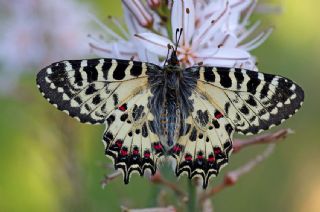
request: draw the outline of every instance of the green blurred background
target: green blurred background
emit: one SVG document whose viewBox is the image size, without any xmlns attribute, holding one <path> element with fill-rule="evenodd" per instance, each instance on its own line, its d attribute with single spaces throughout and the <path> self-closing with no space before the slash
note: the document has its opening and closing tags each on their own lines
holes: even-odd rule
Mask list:
<svg viewBox="0 0 320 212">
<path fill-rule="evenodd" d="M 13 95 L 1 95 L 0 103 L 0 211 L 119 211 L 121 205 L 136 208 L 150 207 L 155 205 L 155 195 L 159 190 L 159 186 L 151 184 L 145 179 L 135 176 L 129 185 L 123 185 L 121 178 L 115 180 L 104 189 L 101 188 L 100 182 L 105 174 L 113 171 L 105 167 L 111 162 L 105 157 L 101 139 L 103 127 L 79 124 L 54 108 L 42 98 L 35 85 L 35 72 L 28 71 L 19 78 L 19 83 Z M 320 149 L 319 134 L 320 74 L 320 24 L 320 18 L 318 12 L 320 1 L 314 0 L 297 1 L 285 0 L 280 2 L 283 10 L 283 14 L 258 16 L 265 22 L 274 25 L 276 29 L 268 40 L 253 53 L 259 59 L 259 69 L 265 72 L 283 75 L 298 82 L 305 89 L 306 99 L 301 111 L 280 127 L 290 127 L 296 132 L 279 144 L 272 156 L 243 178 L 233 187 L 222 192 L 213 199 L 216 211 L 279 211 L 298 212 L 302 211 L 315 212 L 320 211 Z M 121 5 L 119 0 L 115 1 L 100 0 L 90 1 L 80 1 L 91 6 L 99 18 L 104 19 L 109 15 L 121 16 Z M 224 173 L 237 167 L 263 150 L 261 146 L 247 149 L 231 158 L 231 163 L 212 184 L 216 184 L 221 180 Z M 184 180 L 178 182 L 185 184 Z"/>
</svg>

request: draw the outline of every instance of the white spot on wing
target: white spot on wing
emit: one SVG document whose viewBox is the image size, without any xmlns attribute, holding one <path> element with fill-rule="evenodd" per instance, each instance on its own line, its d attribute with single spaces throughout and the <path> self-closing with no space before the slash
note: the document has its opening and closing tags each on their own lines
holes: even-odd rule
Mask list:
<svg viewBox="0 0 320 212">
<path fill-rule="evenodd" d="M 113 77 L 113 73 L 115 70 L 117 66 L 118 65 L 116 60 L 113 59 L 112 62 L 112 64 L 108 72 L 108 79 L 115 79 Z"/>
<path fill-rule="evenodd" d="M 296 89 L 296 85 L 295 84 L 291 84 L 293 85 L 290 87 L 290 90 L 294 91 Z"/>
<path fill-rule="evenodd" d="M 142 75 L 145 75 L 147 70 L 147 68 L 146 63 L 142 63 Z"/>
<path fill-rule="evenodd" d="M 281 107 L 283 107 L 283 103 L 279 102 L 278 102 L 276 106 L 280 108 Z"/>
<path fill-rule="evenodd" d="M 126 69 L 125 72 L 125 76 L 130 76 L 130 70 L 132 69 L 133 65 L 133 61 L 129 61 L 129 63 L 127 64 L 129 64 Z"/>
<path fill-rule="evenodd" d="M 79 103 L 73 99 L 70 101 L 71 108 L 72 107 L 78 107 L 79 105 Z"/>
<path fill-rule="evenodd" d="M 86 72 L 82 70 L 84 69 L 83 68 L 87 66 L 87 60 L 82 60 L 81 63 L 81 67 L 79 71 L 84 82 L 85 79 L 86 81 L 88 77 L 87 76 Z"/>
<path fill-rule="evenodd" d="M 275 124 L 271 124 L 269 127 L 269 129 L 270 129 L 276 126 Z"/>
<path fill-rule="evenodd" d="M 264 81 L 264 74 L 260 73 L 258 73 L 258 79 L 262 81 Z"/>
<path fill-rule="evenodd" d="M 62 95 L 63 99 L 63 100 L 68 101 L 66 100 L 70 100 L 69 96 L 68 96 L 65 94 Z"/>
<path fill-rule="evenodd" d="M 274 107 L 270 113 L 274 115 L 278 113 L 278 110 L 275 106 L 275 109 Z"/>
<path fill-rule="evenodd" d="M 65 110 L 62 111 L 69 115 L 69 111 Z"/>
<path fill-rule="evenodd" d="M 51 80 L 47 77 L 45 77 L 45 81 L 48 83 L 51 83 Z"/>
<path fill-rule="evenodd" d="M 52 74 L 52 69 L 51 68 L 47 68 L 46 72 L 48 73 L 46 74 Z"/>
<path fill-rule="evenodd" d="M 96 68 L 98 75 L 98 81 L 103 81 L 107 80 L 103 77 L 103 71 L 108 71 L 106 70 L 102 70 L 103 65 L 105 60 L 104 59 L 100 59 L 98 65 L 97 64 Z"/>
<path fill-rule="evenodd" d="M 294 93 L 290 98 L 292 100 L 296 98 L 298 96 Z"/>
<path fill-rule="evenodd" d="M 68 61 L 63 62 L 65 63 L 65 69 L 66 71 L 70 71 L 73 70 L 72 67 L 71 63 Z"/>
<path fill-rule="evenodd" d="M 284 104 L 289 105 L 291 102 L 289 98 L 284 102 Z"/>
</svg>

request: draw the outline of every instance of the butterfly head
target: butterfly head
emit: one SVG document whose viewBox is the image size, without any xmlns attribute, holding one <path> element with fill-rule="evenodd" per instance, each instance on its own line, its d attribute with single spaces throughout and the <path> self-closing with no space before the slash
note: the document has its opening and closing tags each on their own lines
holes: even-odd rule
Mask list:
<svg viewBox="0 0 320 212">
<path fill-rule="evenodd" d="M 167 61 L 167 65 L 170 66 L 180 66 L 180 63 L 178 58 L 177 57 L 177 51 L 174 49 L 173 49 L 170 57 Z"/>
<path fill-rule="evenodd" d="M 173 67 L 180 67 L 180 63 L 178 58 L 177 55 L 177 50 L 182 33 L 183 29 L 184 28 L 177 28 L 176 31 L 176 41 L 175 46 L 168 44 L 168 54 L 165 65 Z M 169 58 L 169 53 L 171 50 L 171 54 Z"/>
</svg>

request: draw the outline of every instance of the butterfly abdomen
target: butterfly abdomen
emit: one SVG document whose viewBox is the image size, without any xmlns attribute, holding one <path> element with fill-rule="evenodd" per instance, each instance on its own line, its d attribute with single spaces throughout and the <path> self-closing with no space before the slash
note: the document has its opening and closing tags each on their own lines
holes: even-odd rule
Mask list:
<svg viewBox="0 0 320 212">
<path fill-rule="evenodd" d="M 181 72 L 178 70 L 173 71 L 167 66 L 164 71 L 164 75 L 163 83 L 160 90 L 161 90 L 160 94 L 162 97 L 162 107 L 157 107 L 161 110 L 159 120 L 161 130 L 160 135 L 163 146 L 167 149 L 171 149 L 177 141 L 179 135 L 181 123 L 180 104 L 180 100 L 179 91 L 180 87 L 179 85 Z"/>
<path fill-rule="evenodd" d="M 163 145 L 169 149 L 175 144 L 180 132 L 180 123 L 181 119 L 180 114 L 180 110 L 175 102 L 169 101 L 167 101 L 167 106 L 165 107 L 163 112 L 160 117 L 160 121 L 162 130 L 163 138 L 163 142 L 162 140 Z"/>
</svg>

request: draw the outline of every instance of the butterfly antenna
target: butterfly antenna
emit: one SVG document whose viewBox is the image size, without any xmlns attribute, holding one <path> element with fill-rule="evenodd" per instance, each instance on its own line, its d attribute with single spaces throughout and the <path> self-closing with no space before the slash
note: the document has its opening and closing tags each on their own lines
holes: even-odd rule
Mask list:
<svg viewBox="0 0 320 212">
<path fill-rule="evenodd" d="M 169 43 L 167 46 L 168 49 L 167 54 L 164 64 L 165 66 L 168 62 L 170 51 L 170 50 L 172 47 Z"/>
<path fill-rule="evenodd" d="M 174 51 L 177 51 L 178 46 L 182 35 L 183 29 L 184 28 L 177 28 L 176 31 L 176 43 Z"/>
</svg>

